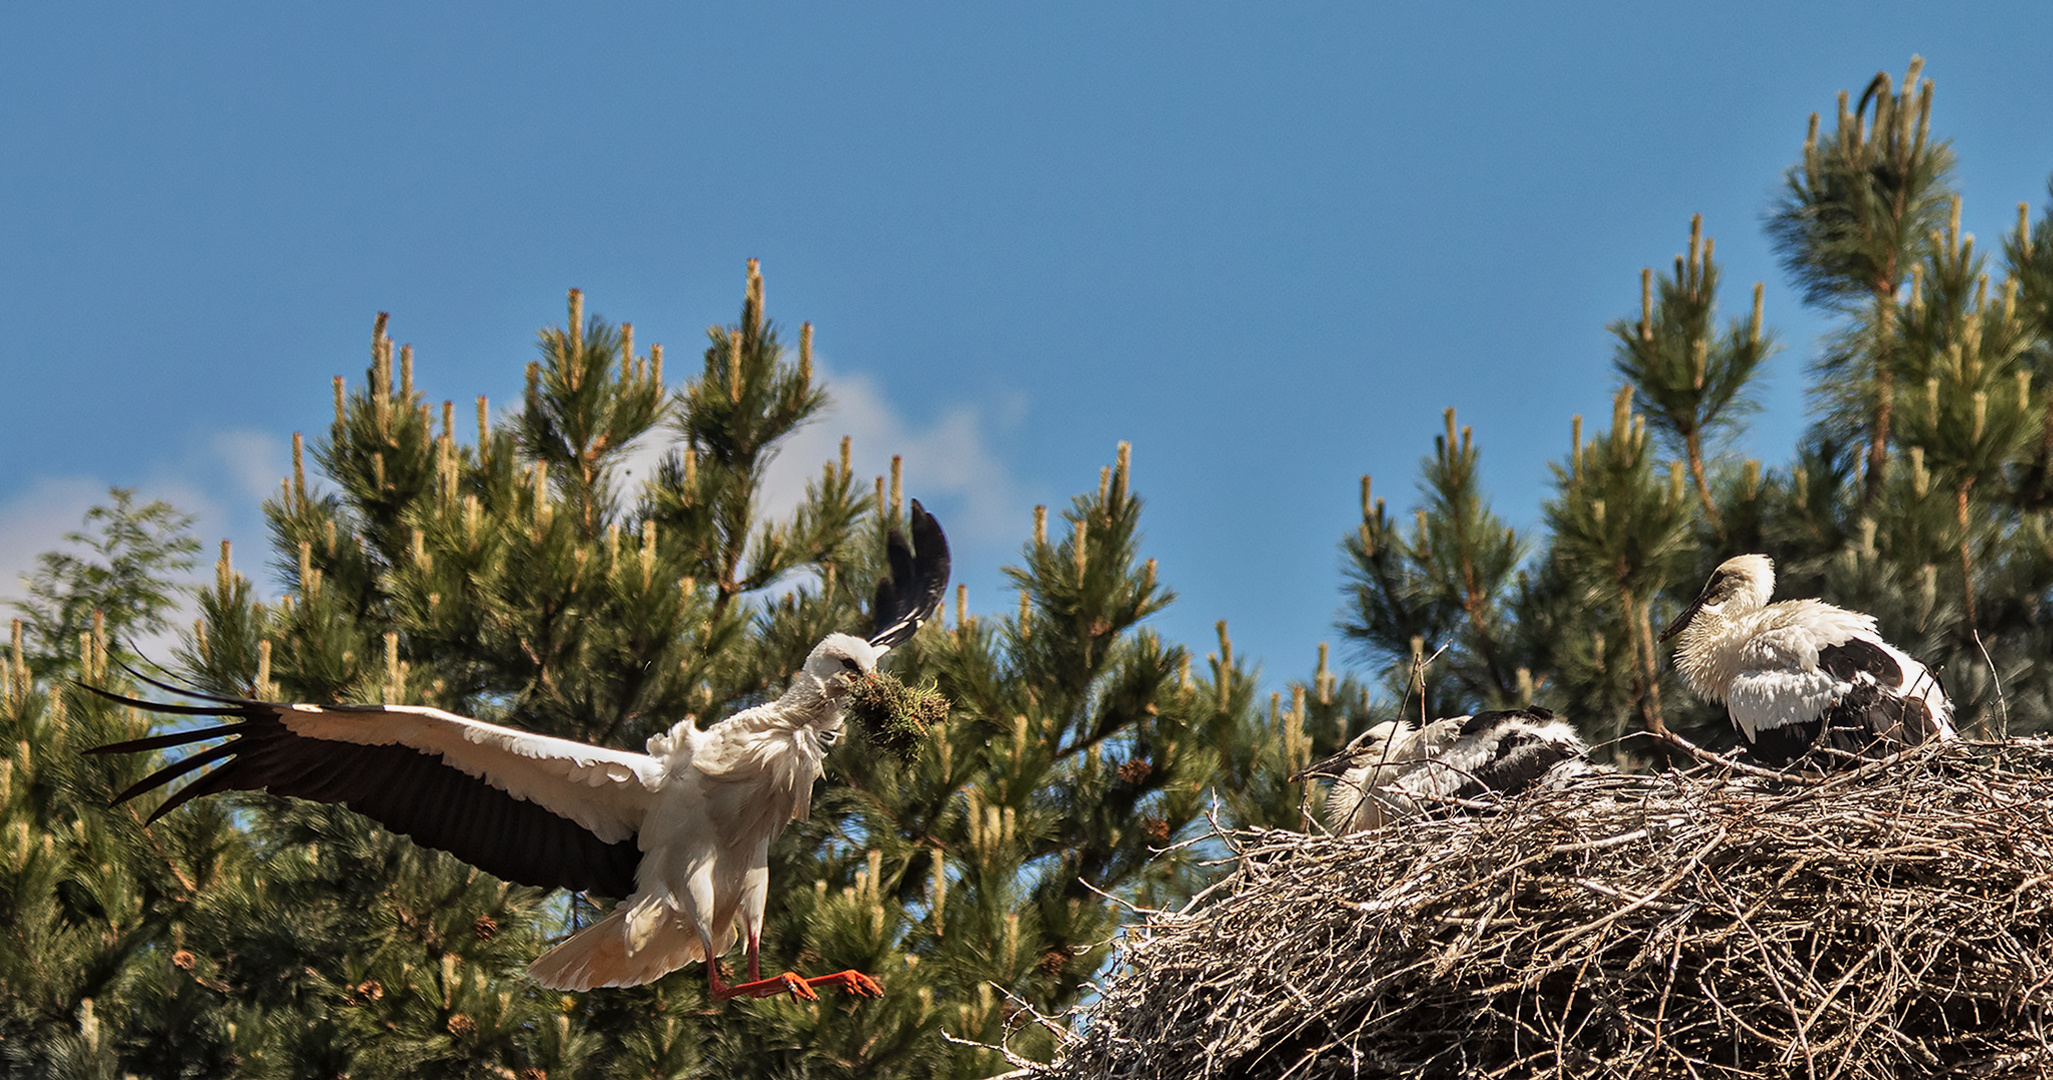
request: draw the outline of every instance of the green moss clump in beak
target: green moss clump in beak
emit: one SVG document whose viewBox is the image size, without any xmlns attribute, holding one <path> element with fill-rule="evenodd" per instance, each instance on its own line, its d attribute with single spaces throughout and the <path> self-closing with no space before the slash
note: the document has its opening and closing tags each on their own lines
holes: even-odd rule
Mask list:
<svg viewBox="0 0 2053 1080">
<path fill-rule="evenodd" d="M 891 753 L 908 765 L 916 760 L 930 730 L 946 720 L 951 704 L 932 683 L 918 687 L 908 687 L 888 673 L 871 673 L 855 677 L 847 702 L 847 711 L 868 742 Z"/>
</svg>

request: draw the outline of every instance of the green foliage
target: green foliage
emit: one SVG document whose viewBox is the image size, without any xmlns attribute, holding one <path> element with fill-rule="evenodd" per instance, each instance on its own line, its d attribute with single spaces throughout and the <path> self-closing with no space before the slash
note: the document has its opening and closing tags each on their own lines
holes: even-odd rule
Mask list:
<svg viewBox="0 0 2053 1080">
<path fill-rule="evenodd" d="M 1430 564 L 1422 539 L 1475 535 L 1477 495 L 1442 450 L 1427 462 L 1410 540 L 1365 498 L 1363 527 L 1343 540 L 1351 581 L 1343 632 L 1371 644 L 1375 659 L 1438 656 L 1422 678 L 1429 715 L 1448 715 L 1528 697 L 1568 715 L 1608 755 L 1631 762 L 1649 755 L 1632 733 L 1667 728 L 1716 747 L 1733 742 L 1721 710 L 1692 699 L 1668 668 L 1653 636 L 1726 556 L 1757 550 L 1777 559 L 1780 596 L 1817 596 L 1876 615 L 1884 634 L 1935 666 L 1969 733 L 2053 729 L 2053 576 L 2048 573 L 2053 477 L 2053 209 L 2033 228 L 2026 206 L 2004 248 L 2005 276 L 1994 284 L 1971 238 L 1961 233 L 1951 150 L 1928 132 L 1932 89 L 1915 60 L 1900 92 L 1881 75 L 1853 110 L 1841 94 L 1837 130 L 1821 140 L 1816 122 L 1768 224 L 1787 267 L 1811 300 L 1843 316 L 1813 370 L 1819 418 L 1786 468 L 1769 470 L 1721 451 L 1716 437 L 1749 407 L 1749 386 L 1774 348 L 1756 284 L 1752 317 L 1718 328 L 1714 246 L 1697 219 L 1672 275 L 1642 271 L 1639 319 L 1611 323 L 1620 386 L 1610 430 L 1585 443 L 1579 417 L 1570 460 L 1559 465 L 1531 565 L 1463 552 L 1451 571 Z M 1465 581 L 1483 583 L 1473 624 L 1456 617 Z M 1506 693 L 1504 671 L 1519 672 L 1519 695 Z M 1486 658 L 1473 642 L 1495 643 Z"/>
<path fill-rule="evenodd" d="M 1943 219 L 1954 160 L 1948 140 L 1930 140 L 1932 81 L 1918 82 L 1923 60 L 1913 57 L 1899 91 L 1885 73 L 1878 73 L 1852 112 L 1848 110 L 1849 94 L 1840 92 L 1834 132 L 1821 140 L 1818 114 L 1812 114 L 1801 162 L 1786 172 L 1784 192 L 1767 225 L 1790 275 L 1804 288 L 1807 302 L 1854 310 L 1894 290 Z"/>
<path fill-rule="evenodd" d="M 89 631 L 85 651 L 45 680 L 30 668 L 18 619 L 11 654 L 0 666 L 0 927 L 0 1075 L 110 1077 L 132 1073 L 143 1059 L 157 1075 L 262 1075 L 274 1032 L 237 1025 L 240 1010 L 224 1007 L 221 989 L 188 946 L 193 929 L 219 920 L 248 894 L 252 871 L 247 847 L 237 841 L 227 806 L 212 806 L 145 830 L 133 806 L 109 808 L 114 795 L 142 777 L 152 762 L 84 756 L 84 748 L 143 734 L 146 718 L 67 686 L 72 677 L 122 689 L 134 688 L 108 660 L 108 640 Z"/>
<path fill-rule="evenodd" d="M 1654 459 L 1645 416 L 1632 410 L 1634 388 L 1629 385 L 1615 395 L 1612 428 L 1583 444 L 1579 424 L 1568 467 L 1554 466 L 1557 493 L 1543 508 L 1553 538 L 1540 593 L 1553 603 L 1556 630 L 1541 643 L 1542 669 L 1556 671 L 1560 698 L 1598 741 L 1610 741 L 1637 726 L 1656 731 L 1665 729 L 1652 606 L 1659 591 L 1681 583 L 1689 564 L 1690 501 L 1685 494 L 1681 462 L 1660 470 Z"/>
<path fill-rule="evenodd" d="M 2035 226 L 2030 221 L 2029 203 L 2019 202 L 2017 230 L 2004 241 L 2009 280 L 2016 282 L 2017 317 L 2030 329 L 2028 334 L 2042 347 L 2031 354 L 2030 365 L 2035 373 L 2045 373 L 2053 363 L 2053 355 L 2044 350 L 2045 343 L 2053 341 L 2053 198 L 2049 198 L 2048 205 Z M 2053 193 L 2053 181 L 2049 181 L 2049 193 Z"/>
<path fill-rule="evenodd" d="M 709 1002 L 698 965 L 644 987 L 572 995 L 543 990 L 525 977 L 525 963 L 610 902 L 510 885 L 335 807 L 262 796 L 201 798 L 140 831 L 157 793 L 109 813 L 107 783 L 69 809 L 84 841 L 136 843 L 199 830 L 222 852 L 222 868 L 181 888 L 178 903 L 119 898 L 135 927 L 107 985 L 48 987 L 27 1026 L 83 1070 L 168 1074 L 202 1059 L 280 1075 L 986 1075 L 1006 1067 L 996 1042 L 1042 1058 L 1054 1049 L 1046 1029 L 1020 1025 L 1021 1005 L 1056 1014 L 1086 993 L 1128 904 L 1159 905 L 1192 892 L 1200 871 L 1184 850 L 1223 764 L 1217 745 L 1248 747 L 1253 679 L 1227 654 L 1206 681 L 1191 678 L 1186 654 L 1141 626 L 1173 597 L 1140 553 L 1140 510 L 1124 446 L 1050 540 L 1043 511 L 1012 579 L 1022 591 L 1017 617 L 973 619 L 958 592 L 954 629 L 934 624 L 895 651 L 886 682 L 934 688 L 914 756 L 858 738 L 836 746 L 808 821 L 794 823 L 774 848 L 763 964 L 813 974 L 855 968 L 883 982 L 883 1000 Z M 451 402 L 436 411 L 413 386 L 413 356 L 376 323 L 365 380 L 335 385 L 336 419 L 311 448 L 296 436 L 293 474 L 265 508 L 285 595 L 264 601 L 223 550 L 180 660 L 189 679 L 209 691 L 295 700 L 417 702 L 603 745 L 632 746 L 690 716 L 708 724 L 780 691 L 802 657 L 829 631 L 863 631 L 888 529 L 904 524 L 899 467 L 868 492 L 853 479 L 847 442 L 785 516 L 763 513 L 764 472 L 783 441 L 828 404 L 811 374 L 809 326 L 792 358 L 762 306 L 763 282 L 752 263 L 739 323 L 711 329 L 702 370 L 679 389 L 663 386 L 660 345 L 637 355 L 631 328 L 588 315 L 574 292 L 566 327 L 542 330 L 519 411 L 495 424 L 481 398 L 476 440 L 459 441 Z M 630 446 L 673 437 L 667 460 L 629 501 L 615 484 Z M 65 874 L 21 888 L 47 921 Z M 99 1001 L 95 1042 L 78 1019 L 86 997 Z M 102 742 L 139 734 L 141 718 L 126 716 Z M 190 1049 L 152 1058 L 180 1030 Z M 159 763 L 94 762 L 132 775 Z"/>
<path fill-rule="evenodd" d="M 1531 699 L 1530 672 L 1520 667 L 1504 627 L 1508 593 L 1524 552 L 1522 540 L 1490 510 L 1477 476 L 1478 451 L 1468 428 L 1457 431 L 1454 410 L 1445 411 L 1445 433 L 1434 438 L 1435 454 L 1422 460 L 1420 489 L 1424 500 L 1408 536 L 1373 496 L 1370 477 L 1362 480 L 1362 524 L 1343 544 L 1354 605 L 1340 629 L 1374 662 L 1394 666 L 1389 674 L 1406 699 L 1418 698 L 1422 716 L 1454 715 L 1461 703 L 1522 704 Z M 1433 664 L 1424 663 L 1427 654 L 1440 653 Z"/>
<path fill-rule="evenodd" d="M 199 543 L 188 534 L 193 519 L 159 499 L 137 507 L 133 489 L 110 488 L 110 504 L 92 506 L 84 516 L 85 530 L 65 533 L 64 542 L 84 548 L 85 554 L 51 550 L 38 556 L 37 572 L 25 579 L 28 597 L 11 602 L 25 620 L 27 660 L 35 674 L 48 675 L 80 660 L 84 641 L 97 630 L 118 651 L 137 635 L 158 634 L 169 628 L 167 617 L 187 588 L 171 579 L 192 568 Z"/>
<path fill-rule="evenodd" d="M 1744 325 L 1735 320 L 1720 337 L 1715 323 L 1718 276 L 1710 241 L 1702 236 L 1701 215 L 1692 218 L 1688 255 L 1676 258 L 1674 274 L 1661 276 L 1657 294 L 1651 268 L 1641 273 L 1641 316 L 1636 325 L 1614 320 L 1609 329 L 1618 342 L 1613 366 L 1647 403 L 1654 428 L 1670 451 L 1681 455 L 1687 464 L 1707 520 L 1716 530 L 1724 528 L 1711 493 L 1705 458 L 1706 442 L 1731 429 L 1756 406 L 1747 394 L 1747 385 L 1758 366 L 1776 350 L 1763 325 L 1763 287 L 1755 284 L 1752 317 Z"/>
<path fill-rule="evenodd" d="M 160 793 L 109 810 L 112 797 L 162 763 L 148 756 L 81 757 L 80 748 L 142 735 L 147 719 L 62 687 L 69 678 L 123 689 L 108 640 L 162 629 L 193 548 L 183 514 L 118 490 L 73 539 L 91 556 L 45 556 L 0 684 L 0 1072 L 41 1075 L 988 1076 L 1055 1048 L 1037 1022 L 1085 997 L 1127 912 L 1178 903 L 1206 884 L 1207 819 L 1300 829 L 1324 794 L 1287 778 L 1373 723 L 1537 702 L 1567 715 L 1612 760 L 1645 761 L 1647 728 L 1730 746 L 1730 724 L 1679 685 L 1655 636 L 1723 557 L 1758 550 L 1777 559 L 1781 596 L 1817 595 L 1876 615 L 1885 635 L 1936 665 L 1970 733 L 2053 730 L 2053 206 L 2005 240 L 2000 280 L 1959 227 L 1950 149 L 1927 132 L 1931 89 L 1914 66 L 1900 93 L 1883 77 L 1825 140 L 1814 129 L 1769 226 L 1797 283 L 1843 319 L 1813 370 L 1820 417 L 1784 466 L 1739 459 L 1724 445 L 1775 346 L 1756 284 L 1750 318 L 1719 323 L 1719 269 L 1698 221 L 1671 275 L 1641 272 L 1638 313 L 1610 324 L 1619 385 L 1608 428 L 1586 439 L 1579 416 L 1535 530 L 1513 531 L 1489 509 L 1475 436 L 1446 412 L 1407 522 L 1361 485 L 1361 525 L 1345 538 L 1345 636 L 1366 662 L 1361 675 L 1334 671 L 1324 645 L 1311 676 L 1268 691 L 1220 622 L 1217 649 L 1199 659 L 1145 625 L 1174 597 L 1145 556 L 1128 447 L 1052 523 L 1042 507 L 1010 576 L 1018 607 L 978 617 L 958 589 L 954 612 L 893 651 L 888 682 L 932 689 L 954 706 L 922 722 L 912 756 L 860 737 L 835 746 L 811 811 L 773 846 L 763 965 L 813 975 L 852 967 L 884 984 L 882 1000 L 708 1002 L 697 965 L 645 987 L 563 995 L 532 984 L 524 963 L 611 901 L 510 885 L 333 807 L 256 796 L 200 798 L 144 829 Z M 863 629 L 887 531 L 903 519 L 901 470 L 858 484 L 846 439 L 788 513 L 766 513 L 766 466 L 829 402 L 811 371 L 811 327 L 788 349 L 751 264 L 738 322 L 712 328 L 694 377 L 666 386 L 660 345 L 637 353 L 631 326 L 588 315 L 574 292 L 565 325 L 541 330 L 519 409 L 497 421 L 479 398 L 475 437 L 458 437 L 453 404 L 424 401 L 379 316 L 363 382 L 334 384 L 335 418 L 266 509 L 283 596 L 263 597 L 222 552 L 177 660 L 185 678 L 210 691 L 297 699 L 418 702 L 597 744 L 632 747 L 689 716 L 706 725 L 775 694 L 822 635 Z M 637 491 L 619 484 L 630 447 L 669 450 Z"/>
<path fill-rule="evenodd" d="M 1842 314 L 1846 319 L 1815 364 L 1814 399 L 1823 410 L 1822 424 L 1843 438 L 1836 440 L 1849 454 L 1864 456 L 1867 475 L 1863 497 L 1872 503 L 1884 482 L 1891 440 L 1892 415 L 1906 357 L 1896 345 L 1896 313 L 1907 276 L 1932 247 L 1947 212 L 1954 158 L 1948 141 L 1930 139 L 1931 81 L 1918 82 L 1923 60 L 1913 57 L 1899 91 L 1885 73 L 1878 73 L 1851 113 L 1846 91 L 1839 94 L 1836 127 L 1828 140 L 1820 141 L 1818 114 L 1812 115 L 1801 162 L 1785 175 L 1785 193 L 1769 218 L 1768 229 L 1789 273 L 1804 290 L 1807 302 Z"/>
<path fill-rule="evenodd" d="M 950 704 L 933 686 L 909 687 L 887 673 L 874 673 L 857 680 L 850 692 L 846 704 L 848 718 L 857 732 L 880 748 L 891 753 L 904 763 L 910 763 L 919 756 L 932 729 L 946 722 Z"/>
</svg>

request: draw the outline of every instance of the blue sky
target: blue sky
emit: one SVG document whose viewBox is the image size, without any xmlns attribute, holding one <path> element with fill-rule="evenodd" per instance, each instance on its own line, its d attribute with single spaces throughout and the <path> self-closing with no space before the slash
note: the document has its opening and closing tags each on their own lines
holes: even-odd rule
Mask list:
<svg viewBox="0 0 2053 1080">
<path fill-rule="evenodd" d="M 2053 141 L 2046 91 L 2053 6 L 1904 4 L 1314 5 L 496 5 L 11 5 L 0 75 L 0 345 L 0 593 L 112 483 L 198 512 L 203 536 L 235 538 L 245 570 L 261 565 L 260 499 L 287 469 L 290 433 L 325 429 L 333 374 L 361 377 L 373 313 L 389 310 L 432 398 L 514 400 L 537 326 L 561 321 L 567 287 L 689 370 L 708 324 L 735 318 L 746 258 L 762 259 L 773 318 L 811 322 L 839 410 L 789 452 L 791 469 L 811 471 L 846 431 L 870 471 L 904 452 L 910 485 L 948 524 L 976 610 L 1010 610 L 999 567 L 1015 559 L 1036 503 L 1063 504 L 1131 439 L 1148 544 L 1181 599 L 1156 624 L 1203 653 L 1221 617 L 1274 683 L 1307 674 L 1341 604 L 1338 540 L 1355 525 L 1361 473 L 1401 512 L 1447 406 L 1475 428 L 1498 512 L 1531 527 L 1577 412 L 1603 424 L 1614 383 L 1605 323 L 1636 312 L 1638 268 L 1668 265 L 1700 211 L 1724 264 L 1730 313 L 1765 279 L 1768 321 L 1785 342 L 1740 449 L 1778 464 L 1804 424 L 1803 367 L 1823 326 L 1783 281 L 1758 224 L 1812 112 L 1920 53 L 1937 85 L 1934 127 L 1957 146 L 1968 227 L 1993 248 L 2023 200 L 2044 207 Z"/>
</svg>

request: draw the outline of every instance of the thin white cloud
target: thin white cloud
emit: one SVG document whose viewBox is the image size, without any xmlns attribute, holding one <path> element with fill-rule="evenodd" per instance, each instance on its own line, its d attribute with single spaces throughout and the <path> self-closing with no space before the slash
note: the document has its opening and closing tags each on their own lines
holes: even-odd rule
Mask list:
<svg viewBox="0 0 2053 1080">
<path fill-rule="evenodd" d="M 0 595 L 10 607 L 28 594 L 27 580 L 38 568 L 38 554 L 67 546 L 61 540 L 66 533 L 80 530 L 83 516 L 95 504 L 106 500 L 107 486 L 88 477 L 40 477 L 18 494 L 0 503 Z"/>
<path fill-rule="evenodd" d="M 35 477 L 13 496 L 0 501 L 0 607 L 8 618 L 14 617 L 14 603 L 28 596 L 26 580 L 38 569 L 38 555 L 55 550 L 77 550 L 63 538 L 84 528 L 84 516 L 91 507 L 109 503 L 109 487 L 131 487 L 140 504 L 161 499 L 194 518 L 191 534 L 202 544 L 191 573 L 180 576 L 181 584 L 196 584 L 209 578 L 221 538 L 233 541 L 237 568 L 257 581 L 259 595 L 272 591 L 262 554 L 268 550 L 260 500 L 272 493 L 289 461 L 286 441 L 272 433 L 245 429 L 218 432 L 149 466 L 144 479 L 113 480 L 81 475 Z M 136 642 L 147 656 L 168 657 L 175 633 Z M 190 597 L 169 618 L 174 628 L 190 622 L 193 614 Z"/>
<path fill-rule="evenodd" d="M 947 408 L 932 423 L 918 427 L 888 401 L 875 382 L 864 374 L 833 377 L 827 384 L 834 403 L 824 416 L 796 432 L 766 473 L 764 497 L 767 512 L 786 514 L 803 500 L 806 485 L 820 475 L 822 463 L 839 460 L 841 438 L 850 437 L 852 466 L 857 477 L 889 476 L 891 456 L 902 455 L 905 494 L 931 504 L 946 496 L 955 506 L 949 521 L 950 535 L 977 542 L 1018 533 L 1019 484 L 990 446 L 990 420 L 975 406 L 958 405 Z"/>
<path fill-rule="evenodd" d="M 206 447 L 199 455 L 202 470 L 217 470 L 234 483 L 234 491 L 222 493 L 238 495 L 253 505 L 278 492 L 280 482 L 290 470 L 289 441 L 271 432 L 243 429 L 217 432 L 211 436 Z M 309 469 L 317 468 L 309 461 Z"/>
<path fill-rule="evenodd" d="M 841 438 L 851 438 L 851 464 L 857 478 L 888 477 L 892 455 L 903 456 L 905 494 L 931 504 L 945 497 L 953 504 L 948 524 L 951 536 L 973 542 L 1014 537 L 1021 532 L 1026 502 L 1019 484 L 989 444 L 994 421 L 983 409 L 962 404 L 947 408 L 931 423 L 917 426 L 889 401 L 872 378 L 862 374 L 827 377 L 817 356 L 814 364 L 826 379 L 832 403 L 826 413 L 793 434 L 767 469 L 761 505 L 765 516 L 786 516 L 803 501 L 807 485 L 820 477 L 822 464 L 839 460 Z M 667 424 L 635 443 L 623 460 L 620 497 L 630 502 L 674 443 L 674 429 Z M 1001 407 L 995 426 L 1016 422 L 1024 406 L 1014 401 Z"/>
</svg>

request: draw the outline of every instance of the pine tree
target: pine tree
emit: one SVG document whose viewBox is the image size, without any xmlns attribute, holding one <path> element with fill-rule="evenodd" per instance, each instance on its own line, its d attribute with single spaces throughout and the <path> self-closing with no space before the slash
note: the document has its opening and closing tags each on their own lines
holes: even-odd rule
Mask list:
<svg viewBox="0 0 2053 1080">
<path fill-rule="evenodd" d="M 1712 491 L 1707 449 L 1756 407 L 1747 391 L 1755 371 L 1777 348 L 1763 325 L 1763 284 L 1754 285 L 1752 315 L 1744 325 L 1735 320 L 1720 336 L 1716 326 L 1718 268 L 1713 258 L 1714 240 L 1703 234 L 1701 215 L 1693 216 L 1687 254 L 1676 257 L 1674 272 L 1656 282 L 1651 267 L 1641 272 L 1641 315 L 1636 324 L 1616 320 L 1609 329 L 1618 342 L 1613 365 L 1649 409 L 1648 417 L 1669 451 L 1680 455 L 1688 468 L 1704 517 L 1713 532 L 1722 538 L 1727 528 Z"/>
<path fill-rule="evenodd" d="M 1878 73 L 1851 112 L 1846 91 L 1839 94 L 1835 131 L 1821 141 L 1818 114 L 1812 114 L 1800 164 L 1787 171 L 1784 193 L 1768 225 L 1788 271 L 1804 289 L 1807 302 L 1844 314 L 1848 319 L 1818 363 L 1816 393 L 1831 429 L 1858 434 L 1865 445 L 1845 448 L 1864 455 L 1866 502 L 1878 498 L 1885 476 L 1903 356 L 1896 346 L 1896 319 L 1901 289 L 1945 218 L 1954 159 L 1949 142 L 1930 139 L 1931 80 L 1918 81 L 1924 61 L 1913 56 L 1899 90 L 1885 73 Z"/>
<path fill-rule="evenodd" d="M 1774 482 L 1765 484 L 1758 461 L 1736 461 L 1724 451 L 1724 436 L 1755 408 L 1750 392 L 1756 373 L 1777 347 L 1764 319 L 1764 285 L 1754 284 L 1750 317 L 1718 327 L 1720 269 L 1700 215 L 1694 215 L 1685 252 L 1675 257 L 1672 274 L 1641 269 L 1639 319 L 1614 321 L 1608 328 L 1616 341 L 1612 365 L 1635 400 L 1647 402 L 1647 421 L 1673 468 L 1684 467 L 1696 495 L 1683 514 L 1689 537 L 1670 540 L 1694 549 L 1667 563 L 1656 589 L 1685 604 L 1711 569 L 1730 554 L 1764 549 L 1773 519 Z M 1719 747 L 1731 741 L 1730 726 L 1716 710 L 1701 706 L 1673 677 L 1650 631 L 1666 620 L 1658 595 L 1643 614 L 1662 608 L 1664 619 L 1641 618 L 1626 628 L 1625 640 L 1639 661 L 1625 668 L 1605 664 L 1595 637 L 1588 655 L 1573 647 L 1561 652 L 1578 691 L 1567 700 L 1639 702 L 1640 723 L 1652 730 L 1664 727 L 1699 742 Z M 1567 558 L 1572 563 L 1598 548 L 1609 551 L 1615 568 L 1619 553 L 1663 542 L 1630 536 L 1645 524 L 1632 514 L 1608 516 L 1571 490 L 1556 506 L 1577 524 L 1575 534 L 1553 533 L 1558 554 L 1564 539 L 1574 539 L 1586 549 Z M 1545 625 L 1567 629 L 1575 623 L 1577 608 L 1557 573 L 1540 593 L 1552 602 L 1535 604 L 1532 613 Z M 1564 639 L 1549 632 L 1538 639 L 1539 646 Z M 1633 725 L 1610 726 L 1606 734 L 1622 735 Z M 1610 538 L 1591 548 L 1591 533 Z"/>
<path fill-rule="evenodd" d="M 2016 316 L 2022 325 L 2025 339 L 2018 361 L 2039 380 L 2053 372 L 2053 201 L 2049 203 L 2036 228 L 2031 224 L 2029 203 L 2020 202 L 2016 230 L 2006 238 L 2004 249 L 2008 282 L 2014 283 Z M 2020 471 L 2016 490 L 2021 508 L 2038 509 L 2053 505 L 2053 411 L 2041 426 L 2029 465 Z"/>
<path fill-rule="evenodd" d="M 157 826 L 209 803 L 236 807 L 255 857 L 247 883 L 178 927 L 197 978 L 225 989 L 217 1012 L 267 1031 L 264 1059 L 291 1073 L 634 1075 L 748 1074 L 985 1075 L 1005 1065 L 994 1045 L 1045 1058 L 1054 1037 L 1024 1010 L 1055 1015 L 1086 992 L 1126 909 L 1187 897 L 1201 874 L 1187 848 L 1228 756 L 1253 745 L 1255 679 L 1224 638 L 1208 677 L 1192 677 L 1187 655 L 1140 625 L 1173 597 L 1140 553 L 1139 509 L 1124 445 L 1093 493 L 1076 498 L 1051 538 L 1044 510 L 1011 578 L 1021 591 L 1017 614 L 975 619 L 959 591 L 953 627 L 930 626 L 891 657 L 901 679 L 934 681 L 957 708 L 909 764 L 856 737 L 837 746 L 808 821 L 793 823 L 773 850 L 764 965 L 804 970 L 859 968 L 884 982 L 883 1000 L 707 1002 L 697 966 L 642 988 L 564 995 L 527 981 L 523 963 L 611 898 L 559 897 L 502 882 L 333 807 L 265 797 L 200 799 Z M 458 440 L 452 402 L 436 411 L 414 388 L 412 349 L 394 345 L 379 317 L 363 384 L 335 383 L 336 421 L 311 447 L 295 436 L 294 471 L 265 507 L 288 592 L 265 602 L 223 551 L 182 665 L 206 689 L 284 699 L 418 702 L 600 744 L 632 747 L 687 715 L 708 723 L 777 693 L 820 636 L 862 629 L 886 531 L 904 524 L 902 471 L 858 485 L 846 440 L 791 513 L 773 521 L 761 509 L 765 469 L 781 443 L 828 404 L 811 371 L 811 327 L 802 328 L 795 358 L 765 311 L 762 279 L 752 263 L 739 323 L 711 329 L 698 374 L 674 393 L 663 386 L 661 346 L 636 353 L 631 328 L 586 315 L 575 292 L 566 326 L 542 331 L 520 410 L 496 423 L 480 399 L 475 441 Z M 630 503 L 615 478 L 627 447 L 668 433 L 674 449 Z M 329 483 L 308 477 L 308 452 Z"/>
<path fill-rule="evenodd" d="M 132 690 L 124 669 L 111 663 L 111 627 L 144 628 L 160 624 L 177 589 L 167 578 L 193 544 L 186 531 L 190 519 L 161 501 L 135 508 L 131 491 L 115 489 L 112 503 L 89 511 L 86 522 L 102 526 L 99 537 L 66 537 L 89 545 L 105 562 L 55 552 L 43 555 L 33 599 L 22 608 L 44 614 L 46 649 L 39 672 L 28 621 L 15 619 L 10 652 L 0 664 L 0 920 L 7 928 L 0 949 L 0 1075 L 87 1077 L 134 1075 L 266 1075 L 271 1031 L 241 1025 L 188 945 L 186 928 L 214 920 L 247 894 L 252 854 L 222 805 L 146 830 L 133 807 L 111 807 L 112 799 L 157 764 L 144 760 L 84 756 L 85 748 L 141 735 L 147 719 L 71 687 L 74 680 Z M 70 643 L 48 641 L 51 627 L 68 618 L 84 621 L 86 629 Z"/>
<path fill-rule="evenodd" d="M 1671 460 L 1664 469 L 1655 458 L 1647 418 L 1633 408 L 1634 387 L 1627 385 L 1615 395 L 1611 429 L 1584 442 L 1580 417 L 1574 418 L 1571 453 L 1566 465 L 1554 464 L 1555 494 L 1542 508 L 1552 538 L 1527 610 L 1542 650 L 1535 668 L 1551 672 L 1554 697 L 1593 742 L 1608 743 L 1634 730 L 1666 731 L 1663 666 L 1655 638 L 1654 604 L 1661 593 L 1685 579 L 1694 553 L 1690 535 L 1696 503 L 1685 492 L 1684 463 Z"/>
<path fill-rule="evenodd" d="M 84 530 L 65 533 L 64 542 L 86 549 L 84 554 L 52 550 L 38 555 L 36 573 L 24 579 L 28 595 L 14 603 L 26 623 L 26 655 L 32 671 L 42 676 L 80 662 L 84 637 L 96 627 L 122 656 L 128 642 L 137 636 L 162 633 L 170 627 L 166 617 L 186 589 L 174 579 L 191 568 L 200 544 L 188 534 L 193 519 L 160 499 L 137 507 L 133 489 L 110 488 L 110 503 L 94 506 L 84 515 Z"/>
<path fill-rule="evenodd" d="M 1478 708 L 1530 703 L 1533 695 L 1531 676 L 1507 622 L 1509 602 L 1524 549 L 1523 541 L 1491 511 L 1477 476 L 1478 453 L 1470 428 L 1457 428 L 1454 410 L 1444 412 L 1444 433 L 1435 437 L 1433 455 L 1421 460 L 1420 505 L 1409 534 L 1389 516 L 1382 501 L 1373 499 L 1370 477 L 1362 479 L 1362 524 L 1343 543 L 1352 602 L 1350 614 L 1340 627 L 1343 635 L 1359 644 L 1371 662 L 1389 667 L 1393 689 L 1419 709 L 1413 720 L 1455 715 Z"/>
</svg>

